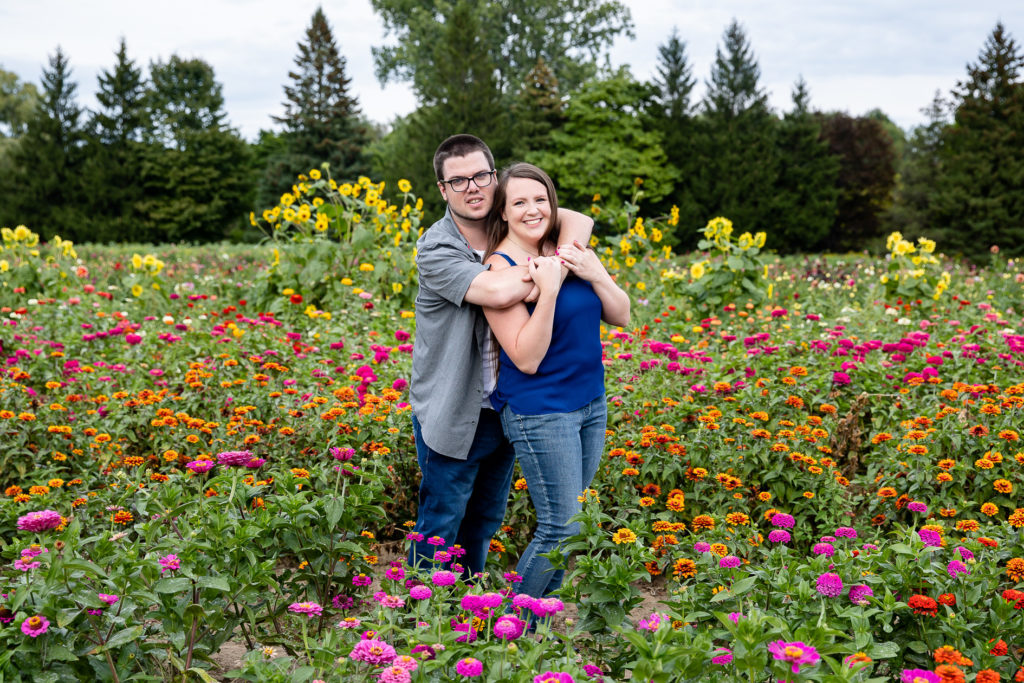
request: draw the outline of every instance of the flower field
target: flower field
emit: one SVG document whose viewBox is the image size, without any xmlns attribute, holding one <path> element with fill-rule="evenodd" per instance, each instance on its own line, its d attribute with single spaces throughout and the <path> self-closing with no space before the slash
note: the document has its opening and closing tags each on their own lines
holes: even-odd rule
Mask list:
<svg viewBox="0 0 1024 683">
<path fill-rule="evenodd" d="M 5 231 L 0 295 L 0 680 L 503 681 L 906 681 L 910 683 L 1024 681 L 1024 319 L 1024 271 L 996 257 L 982 270 L 931 257 L 925 275 L 897 267 L 912 247 L 883 261 L 858 257 L 763 259 L 751 268 L 759 296 L 698 301 L 686 292 L 707 273 L 729 271 L 722 230 L 708 236 L 708 253 L 677 257 L 641 230 L 607 239 L 606 255 L 633 298 L 634 328 L 604 330 L 609 421 L 605 458 L 592 489 L 582 493 L 581 534 L 567 543 L 575 553 L 559 598 L 535 600 L 516 594 L 515 560 L 533 532 L 528 490 L 517 481 L 485 575 L 468 585 L 453 570 L 460 552 L 440 539 L 434 568 L 415 572 L 401 561 L 415 509 L 417 470 L 407 398 L 413 335 L 411 251 L 420 218 L 407 192 L 399 207 L 357 191 L 331 212 L 292 211 L 317 229 L 273 245 L 147 248 L 40 245 L 30 231 Z M 228 640 L 249 651 L 240 667 L 225 670 L 212 659 Z M 334 220 L 348 227 L 339 244 L 318 238 Z M 300 185 L 291 202 L 316 191 Z M 662 600 L 650 610 L 651 586 Z"/>
</svg>

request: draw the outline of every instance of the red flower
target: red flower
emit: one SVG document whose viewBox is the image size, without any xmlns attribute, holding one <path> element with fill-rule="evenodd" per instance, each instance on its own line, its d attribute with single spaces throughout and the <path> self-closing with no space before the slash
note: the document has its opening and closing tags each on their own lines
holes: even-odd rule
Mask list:
<svg viewBox="0 0 1024 683">
<path fill-rule="evenodd" d="M 912 609 L 915 614 L 920 614 L 928 616 L 937 616 L 938 605 L 934 599 L 920 594 L 916 594 L 911 596 L 907 602 L 908 607 Z"/>
<path fill-rule="evenodd" d="M 954 594 L 950 593 L 942 593 L 938 598 L 938 603 L 944 605 L 952 607 L 956 605 L 956 598 Z"/>
<path fill-rule="evenodd" d="M 998 639 L 988 653 L 995 656 L 1003 656 L 1007 655 L 1008 651 L 1008 647 L 1005 641 L 1001 639 Z M 994 639 L 988 642 L 992 643 Z"/>
<path fill-rule="evenodd" d="M 293 304 L 300 304 L 303 302 L 303 298 L 301 294 L 294 294 L 290 296 L 290 302 Z"/>
</svg>

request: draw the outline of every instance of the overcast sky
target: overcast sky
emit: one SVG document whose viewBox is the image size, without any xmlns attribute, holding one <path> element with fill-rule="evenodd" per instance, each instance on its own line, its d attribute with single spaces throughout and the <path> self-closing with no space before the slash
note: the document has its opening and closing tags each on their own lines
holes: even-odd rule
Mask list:
<svg viewBox="0 0 1024 683">
<path fill-rule="evenodd" d="M 976 61 L 986 39 L 1000 19 L 1020 45 L 1024 40 L 1024 0 L 1001 0 L 623 0 L 632 10 L 636 39 L 620 38 L 610 53 L 613 65 L 628 64 L 637 78 L 647 81 L 655 73 L 658 46 L 665 43 L 673 26 L 678 28 L 699 84 L 695 96 L 699 99 L 724 30 L 734 16 L 744 27 L 762 71 L 762 84 L 776 110 L 789 110 L 792 85 L 801 74 L 809 84 L 812 108 L 859 115 L 878 107 L 906 129 L 925 121 L 920 110 L 930 103 L 937 89 L 947 93 L 965 74 L 967 63 Z M 229 121 L 251 140 L 261 128 L 272 128 L 271 115 L 282 113 L 283 86 L 315 7 L 322 4 L 347 65 L 353 91 L 368 117 L 383 124 L 414 109 L 415 100 L 406 82 L 381 86 L 374 76 L 371 47 L 385 43 L 382 25 L 367 0 L 179 0 L 156 2 L 149 0 L 0 0 L 0 67 L 36 84 L 49 56 L 59 44 L 69 58 L 82 106 L 95 107 L 96 77 L 101 70 L 112 68 L 120 38 L 125 36 L 130 57 L 142 65 L 175 54 L 207 60 L 223 86 Z"/>
</svg>

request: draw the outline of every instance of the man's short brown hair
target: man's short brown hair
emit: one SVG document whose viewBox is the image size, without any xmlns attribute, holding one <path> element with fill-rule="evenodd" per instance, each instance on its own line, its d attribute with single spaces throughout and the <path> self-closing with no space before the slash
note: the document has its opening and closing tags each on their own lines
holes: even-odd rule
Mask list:
<svg viewBox="0 0 1024 683">
<path fill-rule="evenodd" d="M 483 152 L 491 169 L 494 169 L 494 161 L 492 153 L 484 141 L 475 136 L 467 134 L 458 134 L 449 137 L 440 144 L 435 153 L 433 160 L 434 170 L 438 181 L 443 181 L 443 167 L 446 160 L 450 158 L 467 156 L 478 151 Z"/>
</svg>

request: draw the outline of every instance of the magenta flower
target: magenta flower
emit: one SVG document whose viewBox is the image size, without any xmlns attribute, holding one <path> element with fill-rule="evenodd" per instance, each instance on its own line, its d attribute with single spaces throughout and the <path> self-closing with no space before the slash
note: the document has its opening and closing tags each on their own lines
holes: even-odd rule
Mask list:
<svg viewBox="0 0 1024 683">
<path fill-rule="evenodd" d="M 969 570 L 965 564 L 959 560 L 951 560 L 947 566 L 947 572 L 951 578 L 955 578 L 960 574 L 970 574 Z"/>
<path fill-rule="evenodd" d="M 722 568 L 734 568 L 738 567 L 742 564 L 742 560 L 739 557 L 731 555 L 727 555 L 719 560 L 719 566 Z"/>
<path fill-rule="evenodd" d="M 715 650 L 716 656 L 712 657 L 711 662 L 717 665 L 725 665 L 731 663 L 733 660 L 733 653 L 727 648 L 722 647 Z"/>
<path fill-rule="evenodd" d="M 744 618 L 743 614 L 739 612 L 729 612 L 728 617 L 734 624 L 738 624 L 739 621 Z"/>
<path fill-rule="evenodd" d="M 356 617 L 346 617 L 337 624 L 337 628 L 347 630 L 351 630 L 358 629 L 361 625 L 361 620 Z"/>
<path fill-rule="evenodd" d="M 795 526 L 795 520 L 791 515 L 784 513 L 776 513 L 771 517 L 771 522 L 775 527 L 792 528 Z"/>
<path fill-rule="evenodd" d="M 395 659 L 397 653 L 392 646 L 385 642 L 374 638 L 375 639 L 360 640 L 354 647 L 348 656 L 350 659 L 376 665 L 389 664 Z"/>
<path fill-rule="evenodd" d="M 481 661 L 471 657 L 467 657 L 458 661 L 456 665 L 456 672 L 461 675 L 467 678 L 473 678 L 482 675 L 483 671 L 483 665 Z"/>
<path fill-rule="evenodd" d="M 13 567 L 18 570 L 25 572 L 37 568 L 41 566 L 41 562 L 33 562 L 30 557 L 24 556 L 13 563 Z"/>
<path fill-rule="evenodd" d="M 526 622 L 513 615 L 507 614 L 498 618 L 495 623 L 493 629 L 494 633 L 499 639 L 508 641 L 515 640 L 522 636 L 526 625 Z"/>
<path fill-rule="evenodd" d="M 436 652 L 431 645 L 423 644 L 418 644 L 410 650 L 411 655 L 421 661 L 432 660 L 436 658 Z"/>
<path fill-rule="evenodd" d="M 902 683 L 940 683 L 942 679 L 939 675 L 930 670 L 916 669 L 903 669 L 901 676 Z"/>
<path fill-rule="evenodd" d="M 103 602 L 109 605 L 113 605 L 119 601 L 119 596 L 115 595 L 99 593 L 98 598 Z"/>
<path fill-rule="evenodd" d="M 818 543 L 812 546 L 812 552 L 816 555 L 822 555 L 826 557 L 831 557 L 836 553 L 834 546 L 829 543 Z"/>
<path fill-rule="evenodd" d="M 363 587 L 368 586 L 372 584 L 372 578 L 364 574 L 360 574 L 352 577 L 352 585 Z"/>
<path fill-rule="evenodd" d="M 859 536 L 855 528 L 849 527 L 840 527 L 836 529 L 835 536 L 839 537 L 852 538 L 856 538 Z"/>
<path fill-rule="evenodd" d="M 377 679 L 378 683 L 410 683 L 411 679 L 411 675 L 409 671 L 399 666 L 390 666 L 382 671 L 380 675 Z"/>
<path fill-rule="evenodd" d="M 402 668 L 409 672 L 415 671 L 419 666 L 418 661 L 413 657 L 409 655 L 402 655 L 396 657 L 392 662 L 392 666 Z"/>
<path fill-rule="evenodd" d="M 598 665 L 588 664 L 583 667 L 584 668 L 584 672 L 588 677 L 601 680 L 604 674 Z"/>
<path fill-rule="evenodd" d="M 710 544 L 704 541 L 700 541 L 695 543 L 693 547 L 695 551 L 705 553 L 710 551 Z"/>
<path fill-rule="evenodd" d="M 30 637 L 35 638 L 47 632 L 50 623 L 46 617 L 39 615 L 29 617 L 22 623 L 21 628 L 22 632 Z"/>
<path fill-rule="evenodd" d="M 667 615 L 653 611 L 649 618 L 640 620 L 637 627 L 639 630 L 655 631 L 664 623 L 669 623 L 669 619 Z"/>
<path fill-rule="evenodd" d="M 202 474 L 210 471 L 215 465 L 211 460 L 195 460 L 186 464 L 186 468 L 195 473 Z"/>
<path fill-rule="evenodd" d="M 47 510 L 31 512 L 18 518 L 17 523 L 17 528 L 22 531 L 41 532 L 57 528 L 61 523 L 61 515 L 56 511 L 47 509 Z"/>
<path fill-rule="evenodd" d="M 431 582 L 436 586 L 449 586 L 454 585 L 457 579 L 456 575 L 452 572 L 445 570 L 437 570 L 431 576 Z"/>
<path fill-rule="evenodd" d="M 385 573 L 386 578 L 395 581 L 402 581 L 405 577 L 405 573 L 402 567 L 397 567 L 391 566 Z"/>
<path fill-rule="evenodd" d="M 411 599 L 418 600 L 424 600 L 429 599 L 432 595 L 431 589 L 425 585 L 416 585 L 411 588 L 409 594 Z"/>
<path fill-rule="evenodd" d="M 775 543 L 788 543 L 791 539 L 791 535 L 789 532 L 782 529 L 774 529 L 769 533 L 768 538 L 769 541 Z"/>
<path fill-rule="evenodd" d="M 851 587 L 848 594 L 850 601 L 855 604 L 863 606 L 869 604 L 868 598 L 873 596 L 873 590 L 868 586 L 864 584 L 859 584 Z"/>
<path fill-rule="evenodd" d="M 537 600 L 534 598 L 526 594 L 518 594 L 513 598 L 512 603 L 513 607 L 523 610 L 528 610 L 532 609 L 533 603 Z"/>
<path fill-rule="evenodd" d="M 254 458 L 254 454 L 250 451 L 244 450 L 242 451 L 226 451 L 217 454 L 217 462 L 222 465 L 230 467 L 237 467 L 246 466 Z"/>
<path fill-rule="evenodd" d="M 161 573 L 169 571 L 177 571 L 180 567 L 180 558 L 174 554 L 170 554 L 158 559 L 158 561 L 162 568 Z"/>
<path fill-rule="evenodd" d="M 533 679 L 533 683 L 575 683 L 575 679 L 570 674 L 563 672 L 557 672 L 549 671 L 538 675 Z"/>
<path fill-rule="evenodd" d="M 558 598 L 541 598 L 534 601 L 530 608 L 537 617 L 542 618 L 558 613 L 564 609 L 564 603 Z"/>
<path fill-rule="evenodd" d="M 919 537 L 926 547 L 941 547 L 942 543 L 942 536 L 937 532 L 930 529 L 922 529 L 918 531 Z"/>
<path fill-rule="evenodd" d="M 833 375 L 833 384 L 839 386 L 843 386 L 851 384 L 851 379 L 849 375 L 844 372 L 836 371 Z"/>
<path fill-rule="evenodd" d="M 355 450 L 352 448 L 346 448 L 332 447 L 330 450 L 331 456 L 335 459 L 343 462 L 351 460 L 355 454 Z"/>
<path fill-rule="evenodd" d="M 967 547 L 959 546 L 956 549 L 959 554 L 964 562 L 969 561 L 975 557 L 973 552 L 966 548 Z"/>
<path fill-rule="evenodd" d="M 820 661 L 820 656 L 815 648 L 800 641 L 788 642 L 777 640 L 768 644 L 768 648 L 775 660 L 788 662 L 792 664 L 792 673 L 799 673 L 800 665 L 813 665 Z"/>
<path fill-rule="evenodd" d="M 843 583 L 841 577 L 834 573 L 823 573 L 818 577 L 816 589 L 818 593 L 826 597 L 837 597 L 842 594 L 843 588 Z"/>
<path fill-rule="evenodd" d="M 927 505 L 921 502 L 917 501 L 913 501 L 907 505 L 907 509 L 913 512 L 923 513 L 927 513 L 928 509 Z"/>
<path fill-rule="evenodd" d="M 313 618 L 322 614 L 322 606 L 314 602 L 297 602 L 289 605 L 288 610 L 295 614 L 305 614 L 309 618 Z"/>
</svg>

